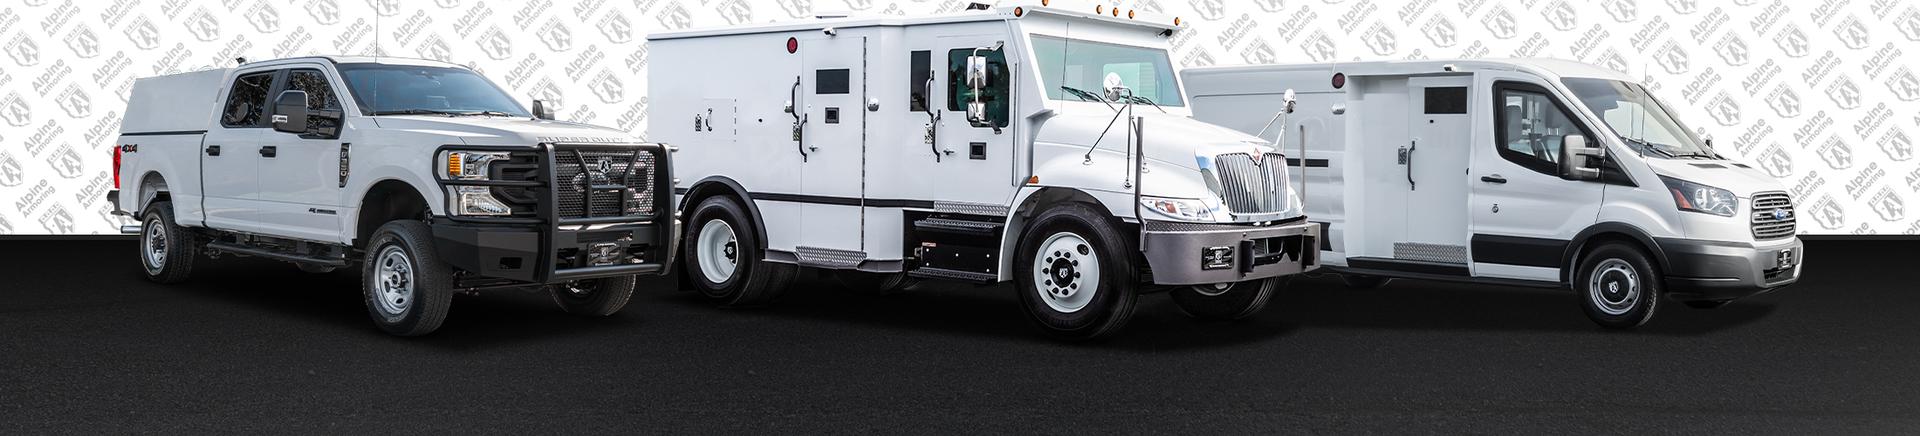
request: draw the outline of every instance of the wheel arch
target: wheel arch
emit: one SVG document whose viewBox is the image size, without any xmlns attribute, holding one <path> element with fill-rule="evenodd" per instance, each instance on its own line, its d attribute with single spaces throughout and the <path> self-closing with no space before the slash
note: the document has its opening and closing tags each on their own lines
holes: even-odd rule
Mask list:
<svg viewBox="0 0 1920 436">
<path fill-rule="evenodd" d="M 373 234 L 383 224 L 394 219 L 410 216 L 424 216 L 431 213 L 432 206 L 427 202 L 425 195 L 408 182 L 397 178 L 380 179 L 370 185 L 361 198 L 352 228 L 356 231 L 350 245 L 357 248 L 370 240 Z"/>
<path fill-rule="evenodd" d="M 1076 188 L 1047 186 L 1029 191 L 1017 200 L 1006 218 L 999 249 L 1000 265 L 998 269 L 1001 281 L 1011 280 L 1014 259 L 1016 259 L 1019 242 L 1026 232 L 1026 226 L 1029 221 L 1040 213 L 1050 208 L 1069 203 L 1085 203 L 1100 211 L 1115 224 L 1118 230 L 1126 231 L 1101 202 L 1091 194 Z"/>
<path fill-rule="evenodd" d="M 1634 244 L 1652 257 L 1653 262 L 1662 272 L 1670 270 L 1667 256 L 1655 239 L 1643 230 L 1630 224 L 1615 222 L 1605 222 L 1590 226 L 1579 233 L 1570 241 L 1564 254 L 1560 276 L 1562 283 L 1571 284 L 1572 277 L 1589 248 L 1608 241 L 1618 241 Z"/>
<path fill-rule="evenodd" d="M 678 212 L 681 216 L 682 225 L 691 231 L 696 225 L 692 220 L 693 207 L 707 198 L 725 195 L 738 199 L 747 212 L 754 228 L 758 247 L 768 247 L 768 237 L 761 212 L 746 189 L 738 182 L 728 177 L 716 175 L 701 179 L 685 190 L 678 202 Z"/>
<path fill-rule="evenodd" d="M 137 202 L 131 212 L 137 217 L 141 215 L 152 202 L 164 200 L 171 201 L 170 189 L 163 174 L 156 170 L 149 170 L 141 176 L 137 185 Z"/>
</svg>

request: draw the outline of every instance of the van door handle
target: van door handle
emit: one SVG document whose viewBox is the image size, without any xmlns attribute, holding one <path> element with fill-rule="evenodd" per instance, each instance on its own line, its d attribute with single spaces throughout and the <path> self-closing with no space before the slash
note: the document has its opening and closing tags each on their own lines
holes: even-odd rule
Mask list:
<svg viewBox="0 0 1920 436">
<path fill-rule="evenodd" d="M 259 150 L 259 154 L 264 158 L 275 158 L 277 155 L 277 146 L 262 146 Z"/>
<path fill-rule="evenodd" d="M 220 156 L 221 149 L 221 145 L 209 145 L 205 150 L 206 155 L 211 156 Z"/>
<path fill-rule="evenodd" d="M 1480 180 L 1484 182 L 1498 184 L 1503 184 L 1507 182 L 1507 179 L 1500 175 L 1496 174 L 1481 177 Z"/>
</svg>

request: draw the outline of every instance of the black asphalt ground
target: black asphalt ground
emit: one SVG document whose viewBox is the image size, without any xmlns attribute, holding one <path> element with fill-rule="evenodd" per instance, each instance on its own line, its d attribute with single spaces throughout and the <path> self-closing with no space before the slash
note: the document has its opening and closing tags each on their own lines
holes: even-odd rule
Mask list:
<svg viewBox="0 0 1920 436">
<path fill-rule="evenodd" d="M 1190 322 L 1162 294 L 1145 297 L 1138 317 L 1116 339 L 1090 344 L 1051 343 L 1027 324 L 1010 289 L 957 287 L 875 298 L 858 296 L 819 281 L 799 285 L 773 308 L 719 310 L 688 294 L 661 288 L 643 290 L 625 312 L 603 320 L 567 317 L 541 294 L 501 293 L 455 299 L 451 318 L 435 336 L 407 339 L 385 336 L 367 321 L 352 272 L 312 276 L 278 262 L 229 258 L 201 264 L 193 282 L 167 287 L 142 280 L 131 241 L 36 241 L 0 240 L 0 333 L 0 434 L 161 432 L 492 433 L 1211 433 L 1754 433 L 1833 434 L 1920 433 L 1920 242 L 1812 242 L 1800 285 L 1709 311 L 1667 304 L 1650 324 L 1632 333 L 1600 331 L 1582 316 L 1571 293 L 1406 281 L 1375 290 L 1348 290 L 1329 278 L 1297 281 L 1268 311 L 1247 322 Z"/>
</svg>

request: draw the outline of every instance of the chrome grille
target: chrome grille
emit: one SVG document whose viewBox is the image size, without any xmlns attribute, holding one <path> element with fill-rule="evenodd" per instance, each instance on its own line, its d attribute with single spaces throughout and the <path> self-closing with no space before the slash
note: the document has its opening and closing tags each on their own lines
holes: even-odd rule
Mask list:
<svg viewBox="0 0 1920 436">
<path fill-rule="evenodd" d="M 1772 239 L 1788 237 L 1794 234 L 1796 230 L 1796 215 L 1788 194 L 1781 192 L 1758 193 L 1753 197 L 1751 222 L 1753 235 L 1758 239 Z"/>
<path fill-rule="evenodd" d="M 624 216 L 650 216 L 654 213 L 653 184 L 655 165 L 653 154 L 638 150 L 573 150 L 561 148 L 554 150 L 554 170 L 559 218 L 607 217 Z"/>
<path fill-rule="evenodd" d="M 1257 165 L 1251 153 L 1230 153 L 1215 156 L 1213 166 L 1220 188 L 1219 194 L 1229 211 L 1242 214 L 1277 212 L 1286 209 L 1287 181 L 1285 170 L 1286 160 L 1283 155 L 1276 153 L 1265 153 Z"/>
</svg>

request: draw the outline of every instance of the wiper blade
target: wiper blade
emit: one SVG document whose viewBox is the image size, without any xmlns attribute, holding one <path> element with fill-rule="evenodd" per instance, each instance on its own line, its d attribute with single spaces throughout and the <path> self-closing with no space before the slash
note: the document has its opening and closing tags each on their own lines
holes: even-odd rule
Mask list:
<svg viewBox="0 0 1920 436">
<path fill-rule="evenodd" d="M 480 111 L 474 111 L 453 113 L 453 115 L 464 116 L 505 116 L 509 117 L 516 116 L 502 111 L 490 110 L 484 110 Z"/>
<path fill-rule="evenodd" d="M 1145 103 L 1153 106 L 1158 109 L 1163 113 L 1167 113 L 1165 109 L 1149 98 L 1142 96 L 1134 95 L 1126 96 L 1131 102 L 1138 103 Z"/>
<path fill-rule="evenodd" d="M 1656 153 L 1669 158 L 1678 157 L 1675 154 L 1662 148 L 1658 147 L 1651 143 L 1643 139 L 1633 138 L 1622 136 L 1621 139 L 1626 142 L 1640 146 L 1641 149 L 1646 150 L 1650 150 Z"/>
<path fill-rule="evenodd" d="M 1113 108 L 1111 103 L 1107 101 L 1098 94 L 1068 86 L 1060 86 L 1061 89 L 1085 101 L 1100 102 L 1107 105 L 1111 109 Z"/>
<path fill-rule="evenodd" d="M 392 115 L 458 115 L 462 112 L 413 108 L 408 109 L 376 111 L 372 113 L 373 116 Z"/>
</svg>

